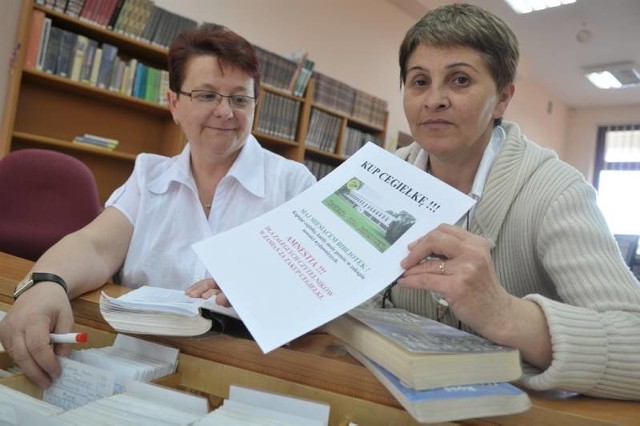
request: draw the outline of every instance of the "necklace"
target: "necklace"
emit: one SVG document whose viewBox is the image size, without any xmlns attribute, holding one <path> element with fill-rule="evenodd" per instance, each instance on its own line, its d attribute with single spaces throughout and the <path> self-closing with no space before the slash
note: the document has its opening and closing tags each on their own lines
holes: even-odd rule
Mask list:
<svg viewBox="0 0 640 426">
<path fill-rule="evenodd" d="M 211 209 L 211 204 L 203 204 L 205 209 Z"/>
</svg>

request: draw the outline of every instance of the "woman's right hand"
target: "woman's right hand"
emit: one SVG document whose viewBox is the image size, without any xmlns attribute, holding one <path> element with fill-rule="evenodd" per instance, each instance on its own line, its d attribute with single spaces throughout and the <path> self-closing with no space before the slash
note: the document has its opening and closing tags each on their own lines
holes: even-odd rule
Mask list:
<svg viewBox="0 0 640 426">
<path fill-rule="evenodd" d="M 231 305 L 226 297 L 222 292 L 213 278 L 208 278 L 203 280 L 202 280 L 195 283 L 185 290 L 185 294 L 191 297 L 208 299 L 215 296 L 215 302 L 219 305 L 227 307 L 230 307 Z"/>
<path fill-rule="evenodd" d="M 61 368 L 55 355 L 66 355 L 70 349 L 69 345 L 54 345 L 50 344 L 49 333 L 63 333 L 72 332 L 74 319 L 69 300 L 65 292 L 58 284 L 42 282 L 27 291 L 19 297 L 0 324 L 0 340 L 5 350 L 20 367 L 25 375 L 43 389 L 48 387 L 61 373 Z"/>
</svg>

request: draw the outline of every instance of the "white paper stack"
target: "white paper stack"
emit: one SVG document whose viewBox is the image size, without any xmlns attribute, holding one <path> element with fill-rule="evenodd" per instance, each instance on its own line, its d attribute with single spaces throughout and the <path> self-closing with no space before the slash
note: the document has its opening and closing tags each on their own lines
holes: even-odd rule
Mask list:
<svg viewBox="0 0 640 426">
<path fill-rule="evenodd" d="M 231 385 L 230 390 L 230 395 L 223 405 L 194 424 L 198 426 L 218 426 L 259 425 L 282 426 L 288 425 L 305 426 L 323 426 L 328 424 L 329 419 L 330 405 L 314 401 L 310 401 L 283 395 Z"/>
<path fill-rule="evenodd" d="M 45 419 L 63 411 L 63 409 L 59 407 L 37 399 L 4 385 L 0 385 L 0 425 L 10 425 L 29 424 L 25 419 Z"/>
<path fill-rule="evenodd" d="M 205 416 L 208 410 L 208 401 L 204 398 L 150 384 L 127 380 L 122 393 L 90 402 L 80 407 L 59 414 L 56 418 L 67 424 L 82 425 L 102 424 L 107 425 L 188 425 Z"/>
<path fill-rule="evenodd" d="M 113 346 L 72 351 L 69 358 L 58 357 L 62 367 L 62 374 L 43 394 L 44 400 L 65 409 L 75 408 L 97 399 L 109 396 L 123 391 L 125 382 L 128 379 L 146 382 L 174 373 L 177 366 L 178 350 L 173 348 L 124 335 L 117 335 Z"/>
</svg>

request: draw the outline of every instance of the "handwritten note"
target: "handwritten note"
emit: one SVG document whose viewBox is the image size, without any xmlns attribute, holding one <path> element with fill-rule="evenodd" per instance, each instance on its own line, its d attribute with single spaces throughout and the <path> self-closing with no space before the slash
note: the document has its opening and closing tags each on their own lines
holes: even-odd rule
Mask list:
<svg viewBox="0 0 640 426">
<path fill-rule="evenodd" d="M 43 400 L 66 410 L 81 406 L 91 401 L 114 394 L 115 377 L 114 373 L 88 365 L 63 357 L 57 357 L 62 367 L 62 374 L 51 386 L 44 391 L 43 396 Z"/>
</svg>

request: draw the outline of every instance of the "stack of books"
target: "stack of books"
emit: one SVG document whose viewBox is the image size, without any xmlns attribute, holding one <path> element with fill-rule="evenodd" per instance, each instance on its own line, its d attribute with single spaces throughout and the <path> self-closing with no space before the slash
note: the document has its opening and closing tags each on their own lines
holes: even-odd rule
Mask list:
<svg viewBox="0 0 640 426">
<path fill-rule="evenodd" d="M 73 143 L 88 146 L 101 148 L 109 150 L 114 150 L 118 147 L 119 141 L 115 139 L 85 133 L 84 135 L 79 135 L 74 138 Z"/>
<path fill-rule="evenodd" d="M 508 382 L 519 379 L 522 373 L 519 354 L 517 350 L 495 344 L 481 337 L 411 313 L 402 309 L 381 309 L 357 308 L 325 325 L 325 331 L 341 340 L 348 351 L 368 369 L 390 392 L 409 413 L 419 422 L 439 422 L 520 413 L 530 408 L 531 403 L 526 393 Z"/>
</svg>

